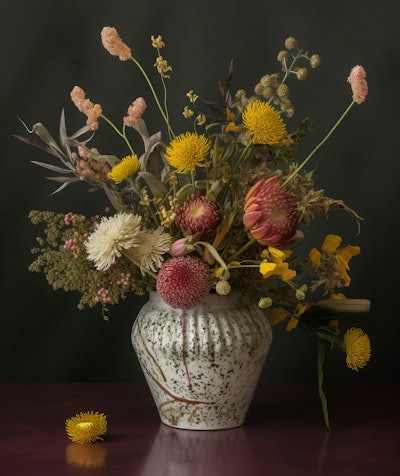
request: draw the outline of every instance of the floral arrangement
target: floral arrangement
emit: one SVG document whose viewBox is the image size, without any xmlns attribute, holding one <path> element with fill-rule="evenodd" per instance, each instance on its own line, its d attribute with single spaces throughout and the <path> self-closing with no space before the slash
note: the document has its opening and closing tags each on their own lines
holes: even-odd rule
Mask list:
<svg viewBox="0 0 400 476">
<path fill-rule="evenodd" d="M 329 233 L 319 249 L 312 247 L 305 257 L 295 255 L 296 242 L 308 239 L 305 230 L 315 217 L 339 209 L 351 214 L 359 229 L 361 217 L 341 200 L 328 197 L 324 190 L 315 186 L 312 170 L 304 169 L 354 105 L 364 102 L 368 90 L 364 67 L 355 65 L 348 78 L 352 95 L 350 104 L 322 141 L 300 163 L 295 158 L 298 144 L 311 130 L 308 120 L 301 121 L 292 132 L 285 122 L 295 114 L 288 81 L 304 81 L 320 63 L 320 57 L 301 48 L 293 37 L 287 38 L 277 56 L 279 69 L 259 79 L 250 96 L 243 89 L 231 94 L 233 67 L 231 63 L 225 82 L 219 84 L 220 102 L 208 101 L 192 90 L 187 93 L 188 104 L 182 112 L 189 125 L 186 131 L 176 133 L 168 109 L 167 83 L 173 70 L 161 53 L 165 45 L 161 36 L 151 36 L 152 47 L 156 50 L 155 69 L 160 82 L 159 94 L 152 80 L 113 27 L 105 27 L 100 35 L 106 51 L 122 60 L 133 62 L 147 81 L 151 95 L 165 123 L 167 140 L 158 132 L 150 135 L 145 122 L 146 100 L 139 96 L 129 106 L 119 125 L 105 114 L 101 105 L 93 103 L 82 88 L 75 86 L 71 92 L 71 100 L 87 119 L 85 125 L 71 136 L 67 132 L 64 112 L 61 116 L 58 144 L 41 122 L 26 130 L 40 138 L 40 143 L 29 137 L 16 136 L 52 154 L 61 164 L 33 162 L 55 173 L 50 179 L 61 184 L 54 194 L 75 182 L 85 181 L 91 190 L 101 190 L 107 195 L 111 206 L 98 215 L 90 217 L 77 213 L 59 213 L 35 210 L 30 213 L 31 223 L 44 225 L 44 232 L 33 251 L 37 255 L 29 270 L 44 273 L 52 288 L 80 292 L 79 308 L 100 305 L 106 318 L 110 306 L 132 294 L 140 295 L 155 290 L 173 308 L 190 309 L 212 292 L 224 295 L 240 293 L 243 298 L 252 300 L 264 309 L 272 325 L 285 323 L 288 331 L 299 328 L 315 335 L 319 343 L 319 371 L 320 393 L 327 425 L 326 401 L 321 388 L 324 351 L 327 345 L 345 351 L 347 366 L 354 370 L 362 369 L 371 357 L 369 337 L 359 328 L 340 330 L 339 319 L 344 312 L 368 312 L 369 300 L 347 298 L 341 291 L 350 285 L 349 261 L 361 252 L 359 246 L 343 245 L 340 235 Z M 118 157 L 90 146 L 100 131 L 100 127 L 111 127 L 126 146 L 126 157 Z M 138 134 L 143 142 L 142 150 L 132 146 L 132 134 Z"/>
</svg>

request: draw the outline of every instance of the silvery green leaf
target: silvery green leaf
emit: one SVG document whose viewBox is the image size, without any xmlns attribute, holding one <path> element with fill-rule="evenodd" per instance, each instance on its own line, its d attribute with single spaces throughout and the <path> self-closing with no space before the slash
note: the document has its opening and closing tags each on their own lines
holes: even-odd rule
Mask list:
<svg viewBox="0 0 400 476">
<path fill-rule="evenodd" d="M 84 126 L 73 134 L 73 135 L 69 137 L 70 143 L 73 145 L 78 145 L 82 144 L 80 142 L 76 141 L 76 139 L 86 133 L 91 130 L 91 127 L 88 125 L 86 125 Z M 86 140 L 82 142 L 83 145 L 90 141 L 93 137 L 95 133 L 93 131 L 91 135 L 87 140 Z"/>
<path fill-rule="evenodd" d="M 47 144 L 58 152 L 63 156 L 65 156 L 65 155 L 63 151 L 58 145 L 49 132 L 41 123 L 38 123 L 33 126 L 33 132 L 34 132 Z"/>
<path fill-rule="evenodd" d="M 161 198 L 165 196 L 166 192 L 166 190 L 162 182 L 156 177 L 152 174 L 148 172 L 143 171 L 138 173 L 138 178 L 143 178 L 146 183 L 149 187 L 152 193 L 155 197 Z"/>
<path fill-rule="evenodd" d="M 55 156 L 60 159 L 62 159 L 62 156 L 55 150 L 51 147 L 47 145 L 37 142 L 33 139 L 32 138 L 19 135 L 13 135 L 15 138 L 27 144 L 38 148 L 45 151 L 46 152 Z"/>
<path fill-rule="evenodd" d="M 65 119 L 64 109 L 62 109 L 60 121 L 59 131 L 60 143 L 64 150 L 66 150 L 68 154 L 69 157 L 71 153 L 71 152 L 69 140 L 67 134 Z"/>
<path fill-rule="evenodd" d="M 59 182 L 71 183 L 80 181 L 81 179 L 77 177 L 73 177 L 57 176 L 46 176 L 48 177 L 44 177 L 48 180 Z"/>
<path fill-rule="evenodd" d="M 64 182 L 61 186 L 51 193 L 50 196 L 54 195 L 59 192 L 61 191 L 69 185 L 68 183 Z"/>
<path fill-rule="evenodd" d="M 161 142 L 162 136 L 162 135 L 161 131 L 158 132 L 149 137 L 149 141 L 150 147 L 152 147 L 156 144 Z"/>
<path fill-rule="evenodd" d="M 165 149 L 165 145 L 160 142 L 156 142 L 151 148 L 147 157 L 146 163 L 144 165 L 144 170 L 152 174 L 156 177 L 161 180 L 165 167 L 165 163 L 162 157 L 161 152 Z"/>
<path fill-rule="evenodd" d="M 55 172 L 62 173 L 74 173 L 75 171 L 71 165 L 71 170 L 60 167 L 50 164 L 37 161 L 31 161 L 31 163 L 53 171 Z"/>
<path fill-rule="evenodd" d="M 134 126 L 134 128 L 139 134 L 142 138 L 144 145 L 145 152 L 149 149 L 150 145 L 149 137 L 146 125 L 143 119 L 138 123 L 138 124 Z"/>
</svg>

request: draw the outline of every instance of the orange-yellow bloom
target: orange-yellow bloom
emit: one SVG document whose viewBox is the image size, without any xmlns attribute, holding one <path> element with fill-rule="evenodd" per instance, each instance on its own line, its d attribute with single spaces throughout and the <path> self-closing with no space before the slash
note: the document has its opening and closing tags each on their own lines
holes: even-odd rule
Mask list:
<svg viewBox="0 0 400 476">
<path fill-rule="evenodd" d="M 286 137 L 286 126 L 279 112 L 274 109 L 269 103 L 256 100 L 255 101 L 251 101 L 243 112 L 242 117 L 243 124 L 247 131 L 249 137 L 252 143 L 274 146 L 278 145 L 281 140 Z"/>
</svg>

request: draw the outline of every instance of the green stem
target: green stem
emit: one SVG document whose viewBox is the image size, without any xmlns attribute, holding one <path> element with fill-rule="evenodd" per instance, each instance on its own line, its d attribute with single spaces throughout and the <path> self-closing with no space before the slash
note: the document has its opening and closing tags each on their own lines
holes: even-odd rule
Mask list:
<svg viewBox="0 0 400 476">
<path fill-rule="evenodd" d="M 125 128 L 122 133 L 109 118 L 108 120 L 108 118 L 104 115 L 102 113 L 100 117 L 108 123 L 119 136 L 123 138 L 129 149 L 132 155 L 134 152 L 132 147 L 126 136 L 125 132 Z"/>
<path fill-rule="evenodd" d="M 170 125 L 167 114 L 166 113 L 161 105 L 155 90 L 146 72 L 138 61 L 132 56 L 131 57 L 132 61 L 133 61 L 141 72 L 149 86 L 155 100 L 157 106 L 167 126 L 170 136 L 175 137 L 175 135 Z"/>
<path fill-rule="evenodd" d="M 353 100 L 328 133 L 324 138 L 311 152 L 306 158 L 294 171 L 283 183 L 282 186 L 283 187 L 304 167 L 320 148 L 330 137 L 345 117 L 348 113 L 355 103 Z"/>
<path fill-rule="evenodd" d="M 258 241 L 254 238 L 253 238 L 250 240 L 244 245 L 235 253 L 231 256 L 230 256 L 228 261 L 227 259 L 227 263 L 230 263 L 236 259 L 241 254 L 256 242 Z"/>
<path fill-rule="evenodd" d="M 329 417 L 326 397 L 322 387 L 323 383 L 323 368 L 325 353 L 325 347 L 326 345 L 324 341 L 320 340 L 318 342 L 318 390 L 321 403 L 322 410 L 326 427 L 330 430 Z"/>
</svg>

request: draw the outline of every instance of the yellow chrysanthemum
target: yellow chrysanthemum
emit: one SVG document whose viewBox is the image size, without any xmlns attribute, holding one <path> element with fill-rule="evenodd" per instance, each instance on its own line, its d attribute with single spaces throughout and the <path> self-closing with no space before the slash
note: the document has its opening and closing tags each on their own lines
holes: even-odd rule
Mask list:
<svg viewBox="0 0 400 476">
<path fill-rule="evenodd" d="M 178 172 L 183 174 L 194 171 L 196 166 L 199 167 L 204 167 L 206 159 L 210 149 L 211 145 L 210 141 L 203 135 L 199 135 L 195 133 L 187 132 L 173 139 L 166 150 L 165 158 Z"/>
<path fill-rule="evenodd" d="M 109 178 L 114 182 L 118 184 L 125 180 L 129 179 L 131 177 L 139 170 L 140 164 L 138 158 L 136 154 L 132 154 L 123 158 L 120 163 L 113 167 L 109 173 Z"/>
<path fill-rule="evenodd" d="M 66 420 L 65 426 L 68 437 L 75 443 L 82 444 L 95 442 L 97 440 L 102 440 L 101 436 L 107 431 L 107 423 L 106 416 L 101 413 L 91 411 L 89 412 L 82 412 L 73 417 Z"/>
<path fill-rule="evenodd" d="M 358 328 L 349 328 L 344 335 L 344 339 L 345 349 L 347 355 L 346 359 L 346 363 L 349 368 L 357 371 L 365 366 L 370 359 L 371 353 L 371 348 L 370 341 L 368 336 L 362 329 Z"/>
<path fill-rule="evenodd" d="M 256 99 L 248 104 L 242 115 L 243 124 L 248 132 L 248 136 L 254 144 L 276 145 L 287 135 L 286 126 L 279 112 L 277 111 L 267 103 Z"/>
</svg>

